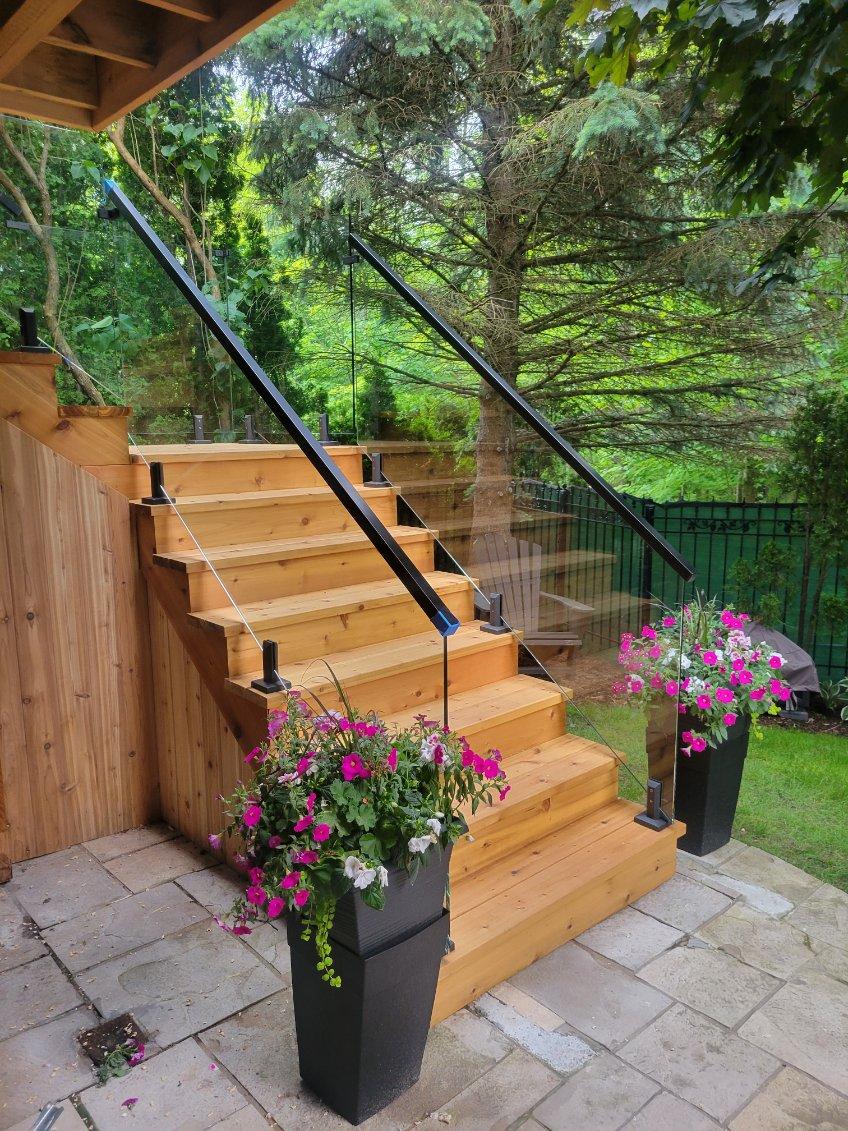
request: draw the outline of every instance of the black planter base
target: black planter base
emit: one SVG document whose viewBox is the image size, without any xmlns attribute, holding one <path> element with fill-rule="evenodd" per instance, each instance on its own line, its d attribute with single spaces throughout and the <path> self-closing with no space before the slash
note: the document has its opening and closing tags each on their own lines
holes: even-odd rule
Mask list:
<svg viewBox="0 0 848 1131">
<path fill-rule="evenodd" d="M 315 942 L 301 940 L 299 923 L 295 916 L 288 917 L 287 926 L 291 958 L 295 1018 L 301 1079 L 322 1101 L 355 1126 L 384 1108 L 418 1080 L 427 1038 L 441 959 L 444 955 L 449 926 L 449 913 L 445 910 L 436 921 L 399 942 L 364 957 L 331 939 L 333 962 L 343 984 L 337 990 L 325 984 L 316 968 Z"/>
<path fill-rule="evenodd" d="M 705 856 L 730 841 L 749 740 L 748 719 L 738 721 L 729 731 L 727 740 L 715 749 L 710 747 L 689 757 L 679 754 L 677 760 L 675 798 L 675 816 L 686 825 L 686 833 L 678 842 L 678 847 L 696 856 Z M 685 717 L 681 721 L 681 732 L 693 725 L 693 721 Z"/>
</svg>

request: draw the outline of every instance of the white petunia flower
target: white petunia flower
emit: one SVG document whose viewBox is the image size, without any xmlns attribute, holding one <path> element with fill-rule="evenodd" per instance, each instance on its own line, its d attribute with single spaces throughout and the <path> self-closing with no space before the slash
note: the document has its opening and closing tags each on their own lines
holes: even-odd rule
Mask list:
<svg viewBox="0 0 848 1131">
<path fill-rule="evenodd" d="M 381 887 L 387 887 L 389 882 L 388 870 L 383 866 L 378 866 L 376 871 Z"/>
<path fill-rule="evenodd" d="M 432 842 L 431 836 L 412 837 L 408 842 L 408 848 L 411 853 L 417 853 L 422 854 L 426 852 L 430 846 Z"/>
<path fill-rule="evenodd" d="M 442 824 L 437 818 L 431 818 L 426 821 L 426 825 L 432 830 L 433 834 L 437 837 L 442 833 Z"/>
<path fill-rule="evenodd" d="M 363 890 L 369 887 L 377 877 L 376 869 L 364 867 L 354 881 L 353 885 L 355 889 Z"/>
<path fill-rule="evenodd" d="M 347 878 L 355 880 L 363 871 L 364 865 L 362 861 L 353 855 L 346 856 L 344 864 L 344 873 Z"/>
</svg>

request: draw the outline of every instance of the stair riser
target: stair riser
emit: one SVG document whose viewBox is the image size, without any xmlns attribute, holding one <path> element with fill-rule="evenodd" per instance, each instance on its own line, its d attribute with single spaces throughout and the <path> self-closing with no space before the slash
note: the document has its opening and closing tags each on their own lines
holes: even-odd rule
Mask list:
<svg viewBox="0 0 848 1131">
<path fill-rule="evenodd" d="M 474 839 L 471 843 L 464 839 L 457 843 L 451 863 L 451 883 L 456 886 L 489 865 L 516 853 L 555 830 L 565 827 L 614 800 L 617 795 L 617 776 L 614 770 L 597 770 L 578 782 L 571 781 L 524 803 L 504 809 L 497 822 L 489 822 L 485 833 L 478 832 L 471 820 L 470 829 Z"/>
<path fill-rule="evenodd" d="M 561 700 L 554 704 L 538 707 L 515 718 L 502 719 L 498 717 L 496 709 L 488 718 L 464 726 L 449 720 L 451 727 L 455 725 L 476 752 L 483 754 L 491 749 L 499 750 L 506 758 L 532 745 L 540 744 L 563 734 L 565 730 L 565 713 L 564 704 Z"/>
<path fill-rule="evenodd" d="M 589 880 L 582 890 L 558 902 L 554 891 L 550 900 L 533 910 L 512 931 L 492 936 L 491 944 L 474 950 L 464 961 L 458 953 L 443 965 L 432 1020 L 434 1025 L 519 971 L 663 883 L 674 874 L 676 861 L 676 840 L 672 837 L 658 835 L 656 843 L 611 868 L 607 878 Z"/>
<path fill-rule="evenodd" d="M 215 569 L 223 584 L 237 602 L 246 603 L 391 578 L 395 575 L 382 557 L 368 542 L 360 546 L 318 555 L 312 554 L 300 558 L 288 557 L 283 560 L 227 567 L 220 565 Z M 223 607 L 228 602 L 220 583 L 211 571 L 189 574 L 189 588 L 192 612 Z M 399 545 L 422 572 L 431 572 L 434 567 L 433 542 L 429 539 L 400 540 Z"/>
<path fill-rule="evenodd" d="M 438 656 L 426 665 L 366 682 L 358 682 L 345 688 L 348 697 L 353 706 L 364 712 L 373 710 L 383 716 L 436 701 L 441 697 L 443 689 L 442 660 Z M 456 694 L 482 686 L 491 680 L 508 678 L 515 673 L 516 656 L 513 638 L 505 638 L 505 645 L 499 648 L 452 659 L 449 666 L 449 692 Z M 341 709 L 342 703 L 334 691 L 319 693 L 323 704 L 334 709 Z"/>
<path fill-rule="evenodd" d="M 167 513 L 155 513 L 156 535 L 156 551 L 162 553 L 208 547 L 235 546 L 247 543 L 317 534 L 356 532 L 360 527 L 334 498 L 279 501 L 265 505 L 223 508 L 219 510 L 182 512 L 190 533 L 177 515 L 168 506 Z M 393 495 L 365 496 L 378 518 L 386 525 L 397 525 L 396 501 Z"/>
<path fill-rule="evenodd" d="M 348 613 L 334 614 L 280 626 L 264 626 L 255 630 L 261 639 L 275 639 L 279 645 L 280 663 L 285 674 L 285 659 L 297 660 L 322 656 L 426 631 L 432 625 L 411 597 L 405 597 L 377 608 L 359 607 Z M 248 633 L 228 637 L 229 653 L 229 676 L 236 677 L 261 668 L 261 654 Z M 445 602 L 461 621 L 470 621 L 473 617 L 473 596 L 471 588 L 444 595 Z"/>
</svg>

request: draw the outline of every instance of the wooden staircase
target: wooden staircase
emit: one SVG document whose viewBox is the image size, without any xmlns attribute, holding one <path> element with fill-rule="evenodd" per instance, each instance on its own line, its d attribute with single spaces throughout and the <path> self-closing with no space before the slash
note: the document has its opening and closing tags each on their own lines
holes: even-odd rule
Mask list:
<svg viewBox="0 0 848 1131">
<path fill-rule="evenodd" d="M 275 639 L 279 645 L 281 671 L 295 686 L 333 706 L 338 702 L 327 665 L 334 670 L 357 708 L 377 711 L 390 726 L 406 726 L 417 715 L 442 718 L 442 642 L 408 593 L 299 452 L 291 447 L 216 444 L 139 448 L 128 467 L 94 470 L 133 499 L 147 493 L 146 459 L 164 463 L 166 487 L 178 499 L 178 509 L 135 503 L 141 564 L 149 585 L 243 750 L 249 750 L 266 732 L 268 711 L 285 701 L 285 693 L 267 696 L 250 687 L 262 668 L 258 640 Z M 512 788 L 505 801 L 470 818 L 470 837 L 456 845 L 452 866 L 452 933 L 457 948 L 444 960 L 434 1015 L 439 1021 L 486 990 L 670 877 L 674 873 L 677 826 L 657 834 L 633 823 L 638 807 L 617 797 L 617 763 L 604 746 L 567 733 L 566 699 L 553 684 L 519 674 L 516 638 L 483 633 L 474 619 L 473 586 L 465 576 L 435 571 L 433 534 L 397 524 L 396 490 L 362 486 L 360 449 L 340 446 L 329 449 L 340 470 L 354 483 L 463 624 L 449 642 L 449 723 L 478 749 L 499 748 L 507 761 Z M 227 793 L 244 766 L 227 765 L 210 774 L 215 753 L 186 736 L 182 772 L 199 798 L 213 780 Z M 206 813 L 215 811 L 214 797 L 205 797 Z M 165 657 L 160 678 L 171 679 Z"/>
</svg>

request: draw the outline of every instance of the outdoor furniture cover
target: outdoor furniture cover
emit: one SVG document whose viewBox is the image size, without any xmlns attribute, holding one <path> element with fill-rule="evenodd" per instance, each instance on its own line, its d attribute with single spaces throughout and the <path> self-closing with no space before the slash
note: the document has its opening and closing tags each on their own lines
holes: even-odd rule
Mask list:
<svg viewBox="0 0 848 1131">
<path fill-rule="evenodd" d="M 753 643 L 764 643 L 783 656 L 786 662 L 779 674 L 791 687 L 794 692 L 808 691 L 819 692 L 820 686 L 816 665 L 812 657 L 798 645 L 778 631 L 754 622 L 750 625 L 749 634 Z"/>
</svg>

